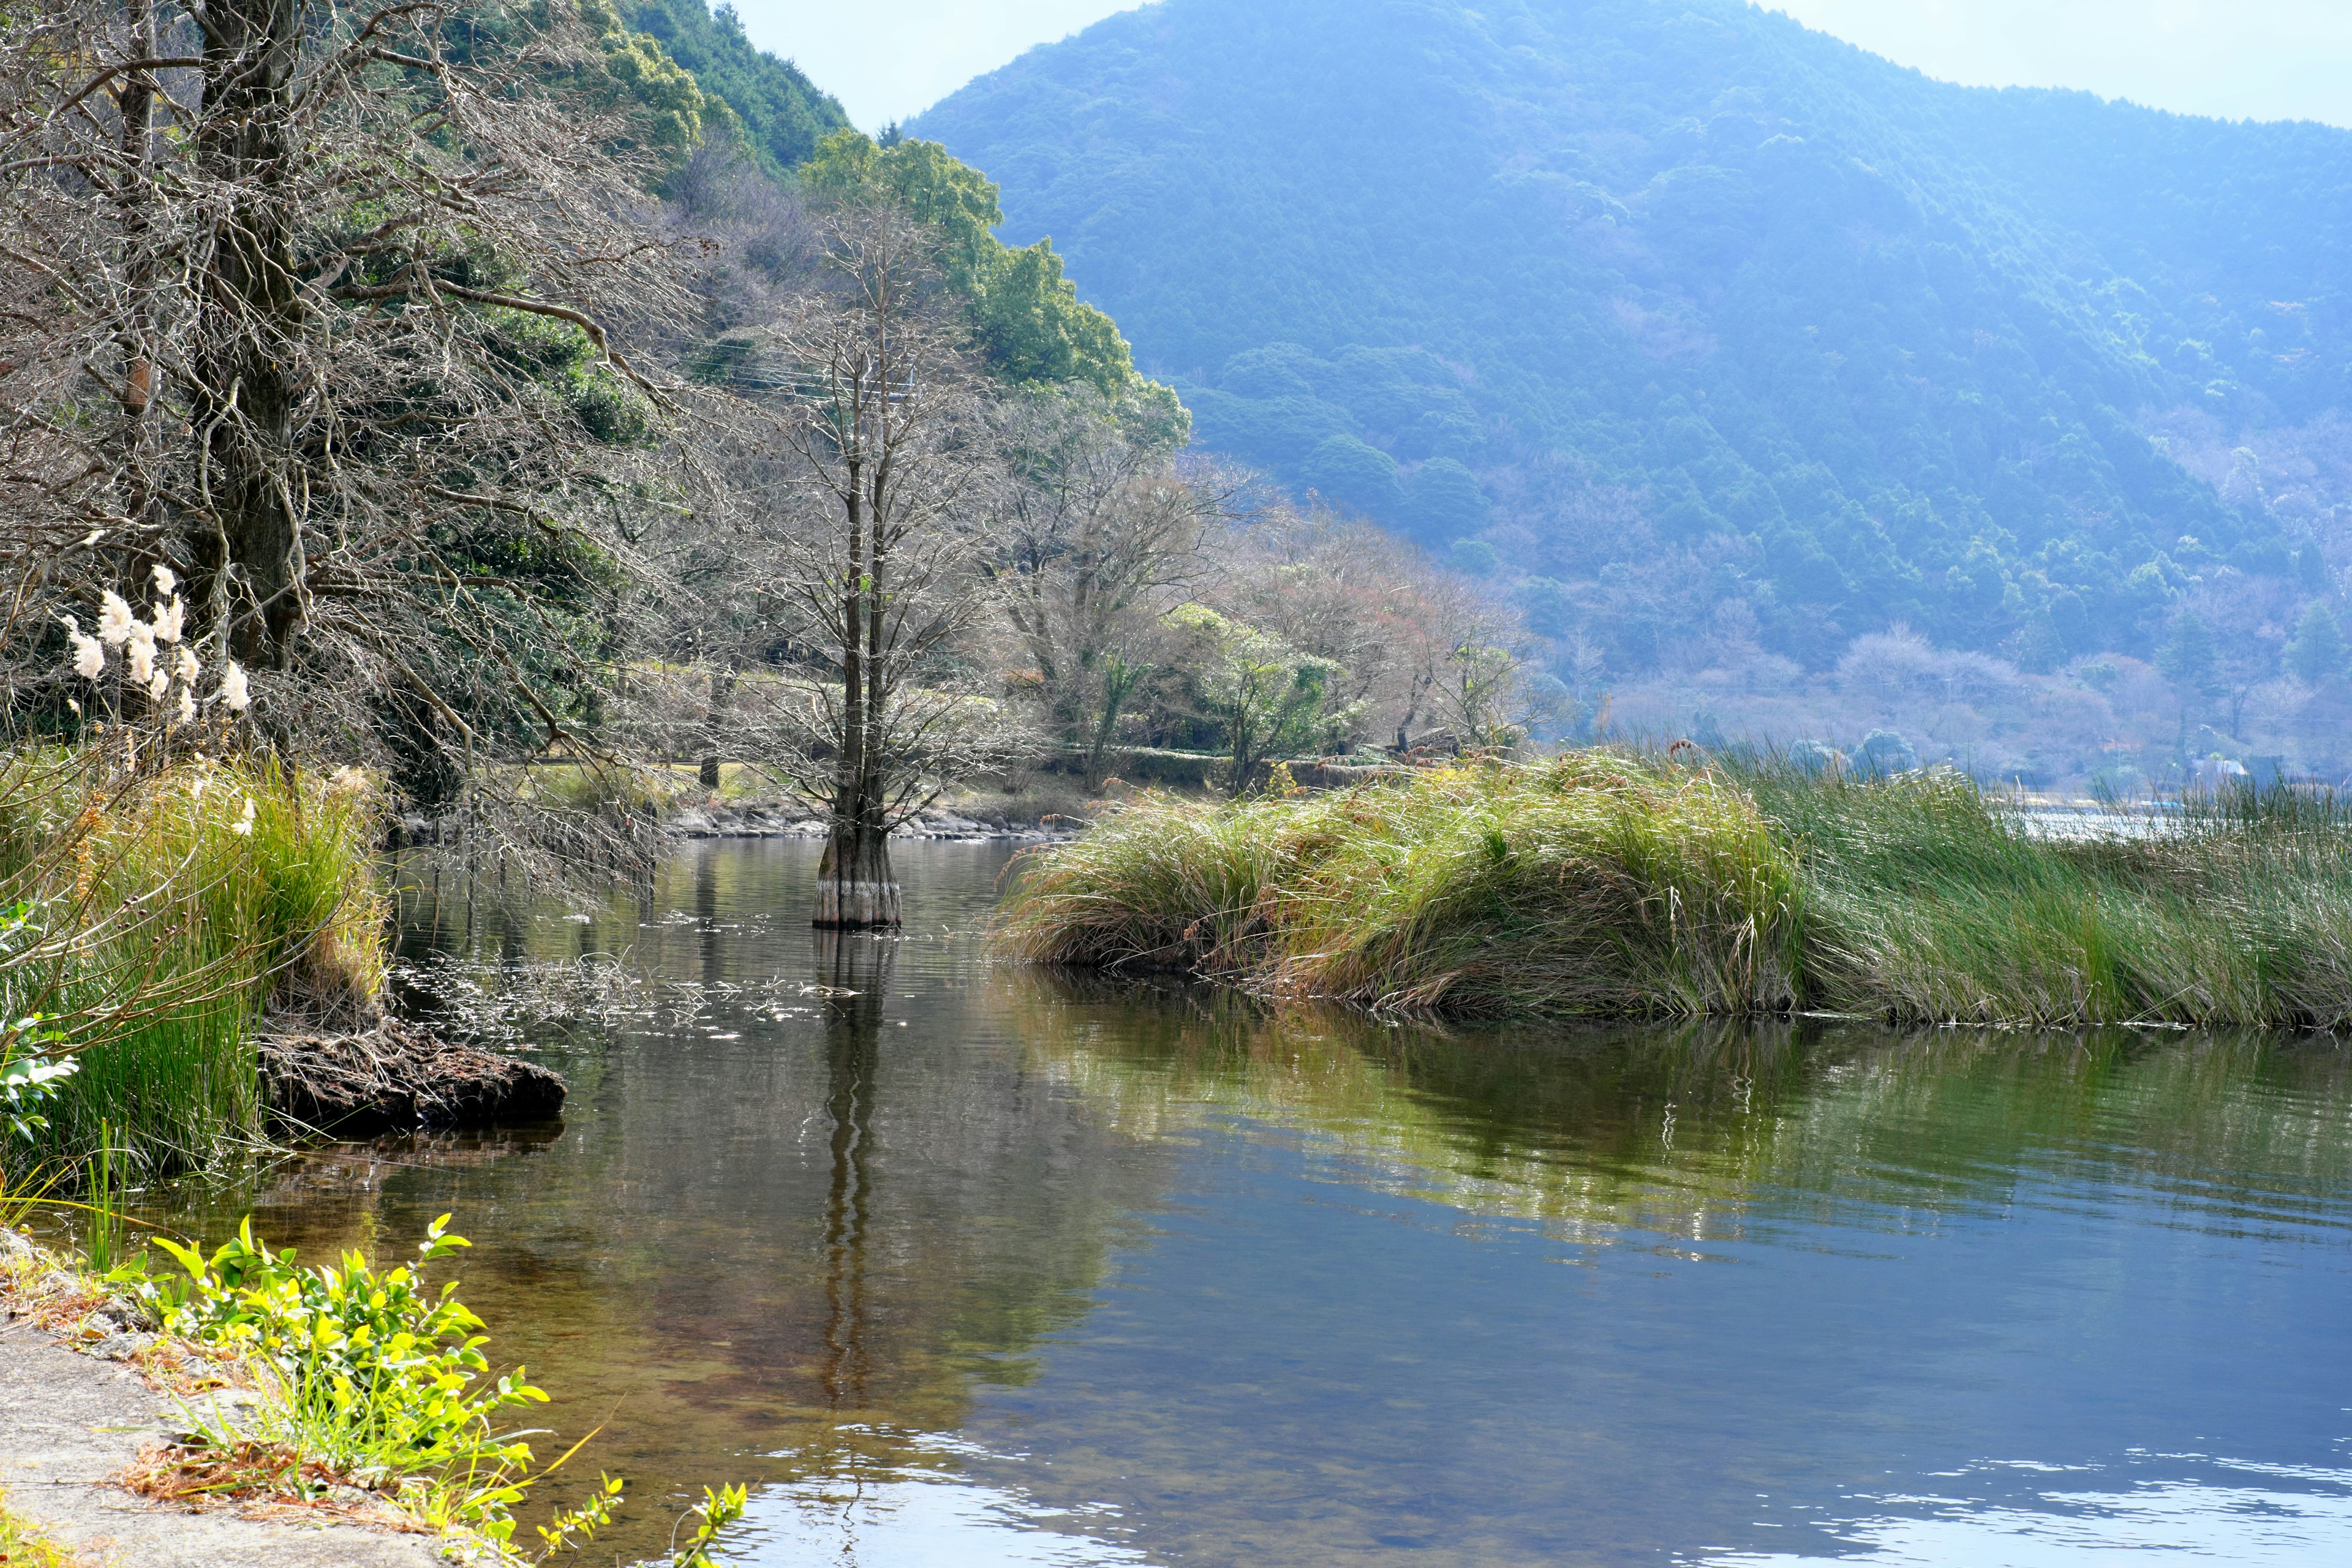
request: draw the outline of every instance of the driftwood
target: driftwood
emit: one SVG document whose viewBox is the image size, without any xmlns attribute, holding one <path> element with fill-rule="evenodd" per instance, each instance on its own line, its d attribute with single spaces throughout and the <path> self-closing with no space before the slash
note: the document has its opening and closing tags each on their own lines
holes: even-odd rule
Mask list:
<svg viewBox="0 0 2352 1568">
<path fill-rule="evenodd" d="M 260 1070 L 273 1116 L 292 1128 L 351 1138 L 426 1126 L 457 1127 L 546 1121 L 558 1115 L 567 1089 L 562 1079 L 543 1068 L 475 1047 L 444 1041 L 417 1026 L 385 1016 L 361 1032 L 310 1032 L 285 1023 L 265 1032 L 257 1042 Z"/>
</svg>

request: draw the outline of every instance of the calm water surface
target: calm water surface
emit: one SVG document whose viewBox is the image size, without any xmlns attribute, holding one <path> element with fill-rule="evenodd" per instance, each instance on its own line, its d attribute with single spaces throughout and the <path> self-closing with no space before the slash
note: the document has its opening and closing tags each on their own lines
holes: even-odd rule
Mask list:
<svg viewBox="0 0 2352 1568">
<path fill-rule="evenodd" d="M 1254 1006 L 1197 991 L 1065 984 L 988 964 L 971 935 L 1005 857 L 989 846 L 909 845 L 898 854 L 918 929 L 900 941 L 817 939 L 805 926 L 814 846 L 753 842 L 698 847 L 670 865 L 652 893 L 503 918 L 425 883 L 404 900 L 406 954 L 445 997 L 458 976 L 520 1010 L 516 1038 L 574 1086 L 561 1127 L 332 1147 L 237 1185 L 178 1195 L 175 1216 L 215 1235 L 248 1207 L 272 1240 L 393 1253 L 448 1209 L 477 1244 L 461 1274 L 501 1353 L 558 1394 L 551 1421 L 569 1436 L 605 1423 L 589 1462 L 629 1476 L 635 1505 L 615 1549 L 632 1559 L 657 1547 L 668 1507 L 709 1480 L 756 1483 L 742 1563 L 909 1568 L 1010 1564 L 2347 1564 L 2352 1544 L 2352 1062 L 2336 1046 L 2259 1037 L 1913 1036 L 1817 1028 L 1440 1033 Z"/>
</svg>

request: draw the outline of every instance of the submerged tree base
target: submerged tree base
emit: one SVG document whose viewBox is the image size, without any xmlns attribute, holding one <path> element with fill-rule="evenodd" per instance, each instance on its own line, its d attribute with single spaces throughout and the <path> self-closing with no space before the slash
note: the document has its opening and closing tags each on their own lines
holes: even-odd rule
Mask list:
<svg viewBox="0 0 2352 1568">
<path fill-rule="evenodd" d="M 999 919 L 999 945 L 1030 961 L 1075 966 L 1181 969 L 1271 992 L 1463 1016 L 1756 1014 L 1818 1009 L 1916 1022 L 2045 1025 L 2143 1022 L 2336 1028 L 2352 1025 L 2352 806 L 2295 793 L 2224 797 L 2072 841 L 2048 838 L 1957 773 L 1855 781 L 1778 768 L 1687 767 L 1648 756 L 1588 751 L 1538 765 L 1475 764 L 1309 796 L 1208 805 L 1147 795 L 1076 842 L 1033 855 Z"/>
<path fill-rule="evenodd" d="M 830 839 L 819 868 L 814 927 L 831 930 L 897 929 L 902 925 L 899 888 L 890 865 L 887 833 L 836 832 Z"/>
</svg>

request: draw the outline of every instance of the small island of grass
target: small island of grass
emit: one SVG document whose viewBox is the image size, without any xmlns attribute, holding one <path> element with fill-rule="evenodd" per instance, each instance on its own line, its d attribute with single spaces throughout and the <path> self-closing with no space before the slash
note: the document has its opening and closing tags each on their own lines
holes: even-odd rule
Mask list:
<svg viewBox="0 0 2352 1568">
<path fill-rule="evenodd" d="M 1187 971 L 1275 994 L 1466 1018 L 1832 1012 L 1915 1022 L 2058 1026 L 2126 1022 L 2335 1028 L 2352 1021 L 2352 809 L 2326 795 L 2284 790 L 2189 798 L 2159 815 L 2113 813 L 2060 837 L 1954 773 L 1865 779 L 1765 764 L 1695 765 L 1615 751 L 1584 751 L 1537 764 L 1467 764 L 1317 794 L 1210 804 L 1153 795 L 1123 807 L 1076 841 L 1033 854 L 1013 887 L 997 930 L 1003 949 L 1029 962 L 1076 967 Z"/>
</svg>

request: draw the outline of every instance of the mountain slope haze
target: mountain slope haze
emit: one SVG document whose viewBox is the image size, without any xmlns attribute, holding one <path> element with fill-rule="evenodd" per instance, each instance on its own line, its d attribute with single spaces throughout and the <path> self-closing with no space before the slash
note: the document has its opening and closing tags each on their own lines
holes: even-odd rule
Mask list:
<svg viewBox="0 0 2352 1568">
<path fill-rule="evenodd" d="M 2352 312 L 2343 245 L 2352 226 L 2352 133 L 2310 124 L 2222 124 L 2055 92 L 1952 88 L 1728 0 L 1164 0 L 1030 54 L 942 101 L 912 127 L 1000 180 L 1015 243 L 1051 234 L 1089 298 L 1117 317 L 1144 367 L 1181 384 L 1203 442 L 1381 519 L 1438 548 L 1479 539 L 1554 632 L 1586 631 L 1621 669 L 1654 666 L 1691 627 L 1733 616 L 1772 647 L 1820 668 L 1858 634 L 1896 623 L 2040 668 L 2101 648 L 2147 652 L 2184 595 L 2230 576 L 2330 593 L 2347 509 L 2338 411 L 2352 400 Z"/>
</svg>

